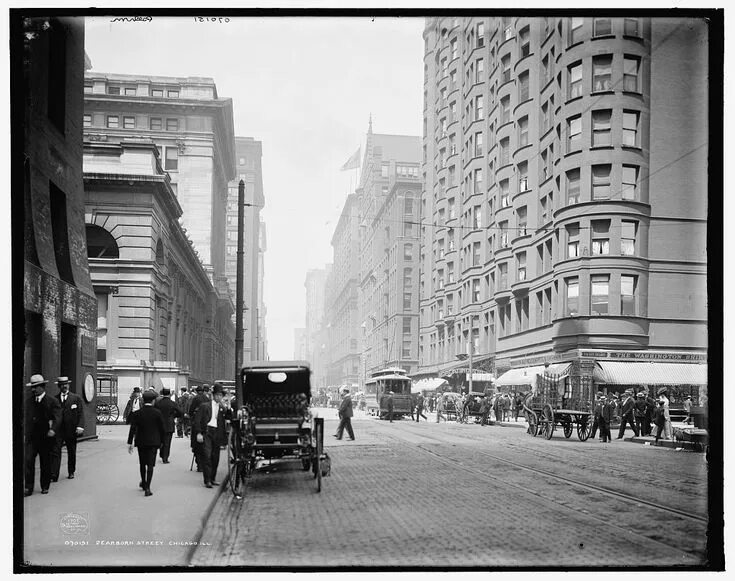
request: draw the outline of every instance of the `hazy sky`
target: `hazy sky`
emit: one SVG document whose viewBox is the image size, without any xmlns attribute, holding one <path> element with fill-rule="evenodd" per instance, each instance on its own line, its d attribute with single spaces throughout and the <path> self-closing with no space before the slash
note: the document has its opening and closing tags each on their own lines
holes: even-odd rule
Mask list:
<svg viewBox="0 0 735 581">
<path fill-rule="evenodd" d="M 331 235 L 347 194 L 356 180 L 355 171 L 339 172 L 340 167 L 363 143 L 371 113 L 374 133 L 422 135 L 423 52 L 423 18 L 308 18 L 233 18 L 228 23 L 196 22 L 193 17 L 156 18 L 151 22 L 112 23 L 110 17 L 86 19 L 86 49 L 94 71 L 132 74 L 212 77 L 220 96 L 233 98 L 235 134 L 263 141 L 263 181 L 266 204 L 263 214 L 267 230 L 264 300 L 268 311 L 266 323 L 271 359 L 293 358 L 293 328 L 305 326 L 305 274 L 309 268 L 320 268 L 332 260 Z"/>
</svg>

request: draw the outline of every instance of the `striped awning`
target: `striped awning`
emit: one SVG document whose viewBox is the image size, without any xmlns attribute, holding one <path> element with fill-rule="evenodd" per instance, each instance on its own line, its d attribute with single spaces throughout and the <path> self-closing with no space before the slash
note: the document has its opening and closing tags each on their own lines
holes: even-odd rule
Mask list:
<svg viewBox="0 0 735 581">
<path fill-rule="evenodd" d="M 427 378 L 414 382 L 411 388 L 411 393 L 418 393 L 422 391 L 429 391 L 434 390 L 443 385 L 447 383 L 445 379 L 441 378 Z"/>
<path fill-rule="evenodd" d="M 523 385 L 534 386 L 536 383 L 536 375 L 544 373 L 545 367 L 542 365 L 529 367 L 512 369 L 506 372 L 498 378 L 496 379 L 495 384 L 498 386 L 508 386 Z"/>
<path fill-rule="evenodd" d="M 593 373 L 593 377 L 596 382 L 602 384 L 633 385 L 707 385 L 707 364 L 659 362 L 600 361 L 597 361 Z"/>
</svg>

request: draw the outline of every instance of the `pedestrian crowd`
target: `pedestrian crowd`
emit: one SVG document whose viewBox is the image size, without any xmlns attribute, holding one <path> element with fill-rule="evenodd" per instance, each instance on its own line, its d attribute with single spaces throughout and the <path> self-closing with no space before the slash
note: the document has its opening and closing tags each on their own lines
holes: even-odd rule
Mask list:
<svg viewBox="0 0 735 581">
<path fill-rule="evenodd" d="M 227 444 L 227 420 L 232 416 L 231 395 L 218 381 L 211 387 L 207 384 L 190 389 L 181 387 L 177 400 L 173 402 L 170 389 L 164 388 L 159 392 L 152 386 L 144 390 L 134 387 L 123 413 L 123 419 L 129 426 L 127 444 L 130 455 L 137 448 L 140 479 L 139 487 L 147 497 L 152 495 L 151 483 L 158 456 L 163 464 L 170 464 L 171 443 L 175 433 L 177 438 L 190 438 L 190 446 L 193 454 L 191 470 L 196 462 L 197 471 L 202 473 L 204 487 L 211 488 L 220 484 L 216 479 L 221 449 Z M 28 383 L 24 408 L 24 492 L 27 497 L 34 493 L 36 458 L 39 457 L 41 494 L 48 494 L 52 483 L 58 482 L 61 470 L 62 446 L 67 449 L 67 479 L 74 479 L 77 468 L 76 459 L 77 439 L 84 434 L 84 406 L 80 396 L 69 391 L 70 381 L 68 377 L 58 377 L 56 383 L 60 392 L 55 397 L 46 391 L 47 382 L 41 374 L 33 374 Z"/>
<path fill-rule="evenodd" d="M 594 439 L 599 428 L 601 442 L 607 442 L 612 441 L 610 426 L 615 420 L 619 420 L 619 427 L 616 439 L 622 439 L 628 426 L 632 429 L 635 437 L 655 435 L 652 429 L 656 428 L 655 441 L 657 445 L 663 434 L 663 440 L 672 440 L 673 436 L 669 406 L 668 391 L 664 388 L 660 388 L 656 400 L 645 392 L 634 393 L 632 389 L 625 390 L 622 395 L 612 394 L 609 397 L 602 392 L 597 392 L 593 410 L 593 422 L 590 436 Z M 687 415 L 687 421 L 691 414 L 691 397 L 686 400 L 690 402 Z"/>
</svg>

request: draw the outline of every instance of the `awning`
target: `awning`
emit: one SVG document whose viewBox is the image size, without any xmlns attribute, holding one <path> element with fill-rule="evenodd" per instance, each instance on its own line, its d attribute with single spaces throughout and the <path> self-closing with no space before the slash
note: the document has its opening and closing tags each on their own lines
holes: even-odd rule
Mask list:
<svg viewBox="0 0 735 581">
<path fill-rule="evenodd" d="M 475 381 L 494 382 L 495 378 L 492 373 L 476 372 L 472 372 L 472 380 Z"/>
<path fill-rule="evenodd" d="M 535 366 L 522 368 L 512 369 L 506 372 L 495 380 L 495 386 L 514 386 L 521 385 L 536 386 L 536 375 L 544 373 L 545 367 L 541 365 L 539 366 Z"/>
<path fill-rule="evenodd" d="M 411 388 L 411 393 L 418 393 L 422 391 L 429 391 L 434 390 L 443 385 L 447 383 L 445 379 L 441 378 L 427 378 L 414 382 Z"/>
<path fill-rule="evenodd" d="M 707 364 L 657 362 L 597 361 L 593 374 L 593 378 L 597 383 L 606 384 L 631 385 L 707 385 Z"/>
</svg>

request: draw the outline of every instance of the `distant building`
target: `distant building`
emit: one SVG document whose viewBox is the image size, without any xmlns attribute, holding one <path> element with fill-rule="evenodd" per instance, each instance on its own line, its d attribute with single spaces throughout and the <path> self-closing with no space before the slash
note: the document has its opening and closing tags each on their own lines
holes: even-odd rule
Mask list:
<svg viewBox="0 0 735 581">
<path fill-rule="evenodd" d="M 357 193 L 359 209 L 359 298 L 360 320 L 355 322 L 363 339 L 364 379 L 372 373 L 383 368 L 396 366 L 414 372 L 418 363 L 418 293 L 420 240 L 419 207 L 422 185 L 420 173 L 421 153 L 420 137 L 373 134 L 371 123 L 368 131 L 360 184 Z"/>
<path fill-rule="evenodd" d="M 294 351 L 293 356 L 294 360 L 301 360 L 308 361 L 309 357 L 307 347 L 307 337 L 305 328 L 298 328 L 294 330 Z"/>
<path fill-rule="evenodd" d="M 467 362 L 458 362 L 455 355 L 473 350 L 475 369 L 496 374 L 496 387 L 527 391 L 549 363 L 558 374 L 616 391 L 628 385 L 669 385 L 704 396 L 706 388 L 707 311 L 706 296 L 708 39 L 706 22 L 701 19 L 509 16 L 481 18 L 427 18 L 424 36 L 424 188 L 422 200 L 421 309 L 419 363 L 421 375 L 453 377 L 467 388 Z"/>
<path fill-rule="evenodd" d="M 24 193 L 23 206 L 23 321 L 14 321 L 15 325 L 24 325 L 23 384 L 15 387 L 22 390 L 32 374 L 40 373 L 48 380 L 47 389 L 52 396 L 59 393 L 54 381 L 59 376 L 68 376 L 71 381 L 71 391 L 81 395 L 85 406 L 85 436 L 95 435 L 96 373 L 95 341 L 97 309 L 87 261 L 83 201 L 82 156 L 82 90 L 86 56 L 84 50 L 84 18 L 29 18 L 24 20 L 23 87 L 23 111 L 18 110 L 16 119 L 23 118 L 23 158 L 13 169 L 19 172 L 22 163 Z M 14 241 L 20 227 L 13 224 Z"/>
<path fill-rule="evenodd" d="M 311 368 L 313 373 L 312 382 L 315 387 L 326 387 L 329 357 L 326 338 L 323 334 L 326 286 L 332 264 L 328 264 L 322 269 L 312 269 L 307 271 L 305 283 L 306 296 L 305 326 L 307 359 L 311 364 Z"/>
<path fill-rule="evenodd" d="M 118 142 L 95 140 L 85 142 L 84 173 L 86 196 L 87 240 L 90 268 L 98 306 L 98 334 L 97 355 L 99 372 L 117 392 L 120 405 L 124 405 L 135 386 L 166 387 L 177 393 L 179 388 L 234 376 L 234 306 L 226 285 L 214 287 L 179 221 L 183 211 L 172 189 L 169 174 L 163 171 L 156 145 L 146 140 L 123 139 Z"/>
<path fill-rule="evenodd" d="M 225 247 L 226 251 L 225 272 L 233 297 L 236 290 L 237 276 L 238 222 L 238 197 L 239 181 L 243 180 L 245 184 L 244 231 L 243 289 L 244 313 L 244 343 L 243 364 L 253 360 L 266 359 L 264 322 L 266 313 L 265 305 L 263 301 L 263 260 L 265 249 L 265 228 L 261 218 L 261 211 L 265 203 L 262 180 L 262 143 L 250 137 L 235 137 L 236 178 L 230 182 L 227 204 L 226 233 Z"/>
</svg>

